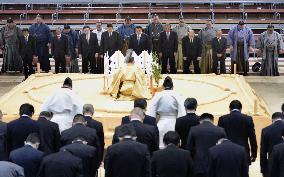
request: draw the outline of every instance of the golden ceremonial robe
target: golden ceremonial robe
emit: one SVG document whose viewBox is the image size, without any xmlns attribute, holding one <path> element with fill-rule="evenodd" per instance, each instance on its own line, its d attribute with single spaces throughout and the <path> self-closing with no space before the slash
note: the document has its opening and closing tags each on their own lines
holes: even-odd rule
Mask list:
<svg viewBox="0 0 284 177">
<path fill-rule="evenodd" d="M 145 78 L 145 76 L 144 71 L 132 64 L 127 64 L 126 66 L 119 69 L 118 70 L 114 75 L 112 83 L 109 91 L 110 91 L 111 96 L 117 99 L 122 100 L 132 100 L 136 98 L 143 98 L 150 99 L 151 95 L 146 83 Z"/>
</svg>

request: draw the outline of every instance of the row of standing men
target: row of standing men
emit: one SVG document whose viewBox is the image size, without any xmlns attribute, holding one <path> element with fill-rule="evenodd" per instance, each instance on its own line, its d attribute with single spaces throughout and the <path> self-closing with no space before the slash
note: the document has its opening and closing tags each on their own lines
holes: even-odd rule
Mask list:
<svg viewBox="0 0 284 177">
<path fill-rule="evenodd" d="M 83 33 L 79 36 L 77 32 L 71 29 L 68 25 L 64 26 L 64 30 L 57 28 L 53 37 L 48 26 L 43 23 L 41 16 L 36 16 L 36 23 L 32 25 L 29 29 L 24 29 L 24 35 L 14 23 L 12 19 L 7 19 L 7 25 L 1 29 L 0 42 L 1 48 L 4 52 L 4 60 L 2 68 L 2 72 L 9 71 L 22 71 L 24 66 L 24 72 L 26 77 L 34 72 L 33 67 L 33 60 L 36 56 L 41 65 L 41 69 L 46 72 L 50 71 L 49 48 L 51 48 L 51 54 L 55 61 L 55 72 L 66 72 L 66 62 L 69 67 L 69 72 L 79 72 L 79 69 L 77 57 L 82 58 L 82 73 L 103 73 L 104 68 L 103 57 L 107 52 L 110 57 L 116 50 L 121 50 L 125 54 L 127 49 L 132 49 L 139 55 L 143 50 L 155 52 L 159 55 L 162 67 L 162 73 L 168 73 L 168 65 L 170 69 L 170 73 L 175 74 L 178 69 L 182 69 L 184 73 L 192 73 L 189 69 L 191 62 L 194 66 L 194 73 L 226 73 L 225 61 L 227 45 L 230 46 L 231 56 L 231 72 L 233 72 L 233 65 L 237 64 L 237 72 L 241 74 L 247 75 L 249 68 L 249 51 L 253 51 L 255 47 L 255 40 L 252 30 L 242 21 L 229 31 L 227 39 L 222 36 L 222 31 L 212 26 L 212 22 L 208 21 L 205 28 L 201 29 L 196 37 L 191 27 L 185 24 L 184 19 L 180 17 L 180 23 L 171 31 L 171 24 L 162 25 L 159 21 L 159 17 L 155 14 L 151 22 L 145 29 L 143 34 L 142 26 L 136 26 L 131 22 L 131 18 L 127 17 L 124 24 L 118 27 L 117 31 L 114 31 L 112 24 L 107 24 L 107 32 L 102 27 L 102 22 L 96 23 L 96 28 L 92 33 L 89 26 L 84 26 Z M 262 55 L 261 75 L 268 75 L 272 76 L 279 75 L 278 68 L 278 54 L 283 53 L 284 45 L 283 40 L 280 34 L 274 31 L 274 25 L 269 25 L 266 31 L 262 33 L 257 43 L 257 47 Z M 220 62 L 219 71 L 216 71 Z"/>
<path fill-rule="evenodd" d="M 218 126 L 214 126 L 214 117 L 206 113 L 199 117 L 195 113 L 197 106 L 197 101 L 193 98 L 187 98 L 184 103 L 187 115 L 176 119 L 175 132 L 168 132 L 163 136 L 164 150 L 159 150 L 159 132 L 155 118 L 145 114 L 147 103 L 144 99 L 138 99 L 134 101 L 134 108 L 129 116 L 122 117 L 122 126 L 116 127 L 112 145 L 107 150 L 105 160 L 106 177 L 119 176 L 127 177 L 138 176 L 149 176 L 151 171 L 153 177 L 159 176 L 200 177 L 205 176 L 244 177 L 248 176 L 248 166 L 257 158 L 257 145 L 253 119 L 249 116 L 241 113 L 242 105 L 239 101 L 235 100 L 230 103 L 230 114 L 220 117 Z M 27 177 L 32 177 L 39 173 L 41 177 L 48 176 L 82 174 L 86 176 L 94 176 L 102 160 L 104 145 L 104 136 L 102 124 L 92 118 L 94 111 L 93 105 L 85 105 L 83 109 L 83 115 L 76 115 L 73 120 L 73 126 L 60 133 L 58 125 L 50 120 L 53 115 L 49 112 L 42 112 L 37 122 L 31 119 L 34 112 L 33 106 L 29 104 L 23 104 L 20 108 L 20 118 L 9 123 L 4 134 L 7 141 L 0 147 L 8 147 L 11 161 L 23 167 Z M 280 177 L 284 173 L 283 168 L 283 142 L 284 130 L 283 113 L 272 114 L 272 124 L 262 130 L 261 138 L 260 159 L 261 171 L 264 177 Z M 0 162 L 4 166 L 1 166 L 1 173 L 17 167 L 5 162 Z M 1 160 L 6 159 L 2 150 Z M 39 138 L 34 135 L 29 133 L 39 133 Z M 4 126 L 1 121 L 1 132 Z M 281 110 L 284 111 L 284 103 Z M 60 170 L 56 167 L 60 164 Z M 150 169 L 150 158 L 152 164 Z M 38 148 L 42 151 L 34 150 Z M 45 156 L 41 151 L 45 152 Z"/>
</svg>

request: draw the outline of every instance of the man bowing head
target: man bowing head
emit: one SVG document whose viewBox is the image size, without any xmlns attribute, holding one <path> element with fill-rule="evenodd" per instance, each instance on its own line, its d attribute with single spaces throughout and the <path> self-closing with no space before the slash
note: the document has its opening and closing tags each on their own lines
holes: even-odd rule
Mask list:
<svg viewBox="0 0 284 177">
<path fill-rule="evenodd" d="M 66 129 L 71 128 L 72 124 L 73 118 L 76 114 L 81 114 L 82 112 L 83 106 L 83 102 L 81 98 L 77 95 L 75 91 L 72 90 L 72 80 L 68 77 L 67 77 L 64 82 L 62 87 L 58 89 L 49 96 L 45 101 L 42 106 L 42 111 L 48 111 L 53 113 L 53 117 L 50 121 L 57 123 L 59 126 L 60 132 L 61 132 Z"/>
</svg>

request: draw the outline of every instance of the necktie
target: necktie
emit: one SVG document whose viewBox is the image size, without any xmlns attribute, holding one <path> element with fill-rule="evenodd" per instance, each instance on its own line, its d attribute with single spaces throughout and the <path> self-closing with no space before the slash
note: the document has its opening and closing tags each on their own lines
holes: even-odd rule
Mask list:
<svg viewBox="0 0 284 177">
<path fill-rule="evenodd" d="M 113 36 L 112 35 L 112 32 L 109 32 L 109 37 Z"/>
<path fill-rule="evenodd" d="M 218 42 L 220 43 L 221 38 L 218 38 Z"/>
<path fill-rule="evenodd" d="M 169 32 L 167 32 L 167 38 L 169 41 L 169 36 L 170 36 Z"/>
<path fill-rule="evenodd" d="M 25 36 L 25 40 L 27 44 L 28 41 L 28 36 Z"/>
<path fill-rule="evenodd" d="M 193 43 L 193 38 L 190 38 L 190 42 Z"/>
</svg>

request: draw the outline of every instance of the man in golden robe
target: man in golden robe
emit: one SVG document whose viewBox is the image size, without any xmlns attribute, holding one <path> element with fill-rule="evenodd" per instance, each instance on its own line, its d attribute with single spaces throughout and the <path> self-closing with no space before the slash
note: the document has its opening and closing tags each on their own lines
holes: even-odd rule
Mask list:
<svg viewBox="0 0 284 177">
<path fill-rule="evenodd" d="M 126 66 L 119 68 L 115 74 L 114 75 L 112 83 L 109 90 L 111 96 L 119 100 L 133 100 L 136 98 L 142 98 L 149 99 L 152 97 L 146 83 L 144 71 L 134 65 L 134 58 L 130 54 L 127 58 L 126 62 Z"/>
</svg>

